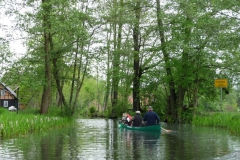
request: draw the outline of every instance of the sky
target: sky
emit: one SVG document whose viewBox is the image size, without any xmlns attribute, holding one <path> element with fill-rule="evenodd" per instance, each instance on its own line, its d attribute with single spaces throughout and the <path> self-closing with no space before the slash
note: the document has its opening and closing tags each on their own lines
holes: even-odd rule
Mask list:
<svg viewBox="0 0 240 160">
<path fill-rule="evenodd" d="M 20 34 L 20 31 L 13 28 L 14 24 L 15 25 L 12 17 L 9 17 L 4 14 L 5 10 L 5 7 L 2 6 L 0 2 L 0 39 L 3 39 L 9 42 L 9 49 L 12 54 L 11 53 L 11 58 L 7 59 L 10 60 L 11 60 L 11 62 L 7 62 L 1 61 L 0 66 L 1 73 L 0 74 L 0 81 L 3 75 L 4 75 L 5 71 L 4 67 L 6 67 L 17 61 L 26 54 L 27 50 L 27 49 L 23 44 L 23 40 Z M 7 54 L 5 53 L 0 51 L 1 55 Z M 0 1 L 1 3 L 1 0 Z"/>
<path fill-rule="evenodd" d="M 5 11 L 4 8 L 1 7 L 0 10 L 0 38 L 3 38 L 9 41 L 9 48 L 12 53 L 17 57 L 21 56 L 25 54 L 27 50 L 25 46 L 24 47 L 23 42 L 20 31 L 13 28 L 14 24 L 14 19 L 5 15 L 4 12 Z"/>
</svg>

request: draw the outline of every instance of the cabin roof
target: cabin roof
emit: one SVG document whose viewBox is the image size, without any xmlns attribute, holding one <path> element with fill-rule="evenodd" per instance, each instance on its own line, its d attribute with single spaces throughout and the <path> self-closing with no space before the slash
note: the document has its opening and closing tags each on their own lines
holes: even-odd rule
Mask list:
<svg viewBox="0 0 240 160">
<path fill-rule="evenodd" d="M 9 94 L 11 94 L 16 98 L 17 98 L 17 94 L 5 84 L 2 82 L 0 82 L 3 87 L 8 91 L 11 93 Z"/>
</svg>

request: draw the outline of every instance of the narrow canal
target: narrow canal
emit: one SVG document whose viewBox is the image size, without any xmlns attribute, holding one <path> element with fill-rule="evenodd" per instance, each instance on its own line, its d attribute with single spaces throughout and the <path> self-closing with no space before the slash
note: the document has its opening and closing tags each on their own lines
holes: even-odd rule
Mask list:
<svg viewBox="0 0 240 160">
<path fill-rule="evenodd" d="M 124 160 L 192 160 L 233 160 L 240 159 L 240 137 L 231 135 L 226 130 L 203 127 L 199 127 L 188 125 L 163 124 L 161 133 L 157 132 L 150 133 L 124 130 L 118 128 L 118 122 L 113 120 L 99 119 L 77 119 L 78 123 L 76 127 L 70 127 L 59 129 L 57 129 L 46 132 L 34 134 L 19 138 L 0 141 L 0 159 L 3 160 L 82 160 Z"/>
</svg>

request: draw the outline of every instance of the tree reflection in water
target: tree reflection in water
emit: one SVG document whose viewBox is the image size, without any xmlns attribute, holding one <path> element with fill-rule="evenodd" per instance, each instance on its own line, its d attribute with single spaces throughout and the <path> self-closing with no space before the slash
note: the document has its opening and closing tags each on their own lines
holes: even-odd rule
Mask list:
<svg viewBox="0 0 240 160">
<path fill-rule="evenodd" d="M 121 129 L 120 132 L 122 136 L 122 141 L 124 142 L 125 140 L 126 154 L 126 158 L 137 159 L 146 159 L 159 158 L 160 155 L 156 152 L 160 151 L 160 141 L 159 143 L 160 137 L 160 132 L 156 132 L 138 131 Z"/>
</svg>

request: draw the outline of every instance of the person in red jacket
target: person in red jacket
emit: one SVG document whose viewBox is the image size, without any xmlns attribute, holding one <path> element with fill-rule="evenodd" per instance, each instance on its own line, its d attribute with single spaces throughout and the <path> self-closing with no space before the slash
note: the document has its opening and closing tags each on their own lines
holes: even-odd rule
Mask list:
<svg viewBox="0 0 240 160">
<path fill-rule="evenodd" d="M 130 125 L 133 123 L 131 121 L 132 117 L 129 113 L 125 114 L 128 116 L 126 116 L 127 122 L 127 124 Z"/>
</svg>

